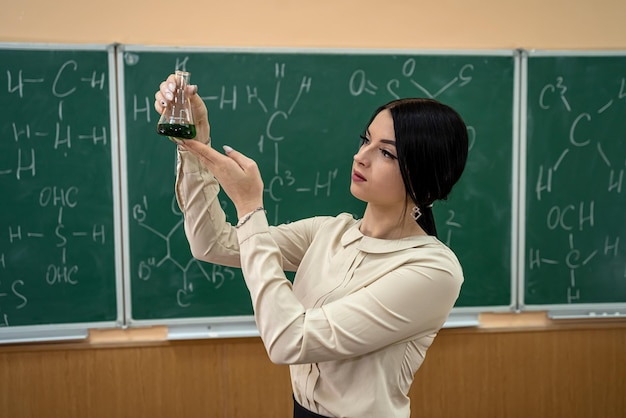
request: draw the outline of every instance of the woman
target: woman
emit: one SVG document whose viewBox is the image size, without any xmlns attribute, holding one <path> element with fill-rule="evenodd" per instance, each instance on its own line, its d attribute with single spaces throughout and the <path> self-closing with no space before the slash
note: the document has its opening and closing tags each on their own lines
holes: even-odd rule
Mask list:
<svg viewBox="0 0 626 418">
<path fill-rule="evenodd" d="M 361 145 L 352 162 L 351 194 L 367 203 L 362 219 L 356 220 L 350 215 L 316 217 L 278 226 L 269 226 L 263 206 L 263 184 L 256 162 L 225 145 L 225 155 L 211 148 L 207 108 L 197 94 L 197 86 L 188 86 L 198 133 L 195 140 L 179 141 L 176 192 L 179 205 L 184 213 L 186 234 L 194 257 L 209 262 L 241 268 L 251 296 L 256 323 L 270 359 L 278 364 L 289 364 L 294 398 L 294 417 L 410 417 L 410 403 L 408 394 L 413 378 L 435 336 L 447 318 L 458 296 L 463 279 L 462 269 L 454 253 L 437 239 L 432 210 L 434 200 L 445 199 L 463 171 L 468 153 L 467 129 L 461 117 L 450 107 L 429 99 L 408 99 L 393 101 L 376 110 L 361 138 Z M 218 199 L 220 185 L 235 205 L 239 222 L 235 227 L 227 223 Z M 155 108 L 161 114 L 173 96 L 173 76 L 169 76 L 155 95 Z M 284 271 L 296 271 L 293 286 L 285 276 Z"/>
</svg>

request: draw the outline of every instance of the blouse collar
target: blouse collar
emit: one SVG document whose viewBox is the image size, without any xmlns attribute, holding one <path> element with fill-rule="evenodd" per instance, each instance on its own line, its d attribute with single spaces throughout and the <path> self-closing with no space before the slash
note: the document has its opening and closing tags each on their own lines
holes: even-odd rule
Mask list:
<svg viewBox="0 0 626 418">
<path fill-rule="evenodd" d="M 359 220 L 350 227 L 343 235 L 341 239 L 341 243 L 344 247 L 358 240 L 356 245 L 358 250 L 369 253 L 379 254 L 388 253 L 434 243 L 437 239 L 435 237 L 427 235 L 420 235 L 397 239 L 382 239 L 369 237 L 362 234 L 360 230 L 361 220 Z"/>
</svg>

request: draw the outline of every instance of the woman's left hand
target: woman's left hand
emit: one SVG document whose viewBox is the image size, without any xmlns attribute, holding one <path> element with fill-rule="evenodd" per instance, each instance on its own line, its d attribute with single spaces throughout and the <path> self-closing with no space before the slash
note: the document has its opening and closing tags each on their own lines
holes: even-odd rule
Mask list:
<svg viewBox="0 0 626 418">
<path fill-rule="evenodd" d="M 255 161 L 225 145 L 226 156 L 213 148 L 198 141 L 190 140 L 179 143 L 179 146 L 191 152 L 211 171 L 235 206 L 239 219 L 259 207 L 263 207 L 263 193 L 264 185 L 257 165 Z"/>
</svg>

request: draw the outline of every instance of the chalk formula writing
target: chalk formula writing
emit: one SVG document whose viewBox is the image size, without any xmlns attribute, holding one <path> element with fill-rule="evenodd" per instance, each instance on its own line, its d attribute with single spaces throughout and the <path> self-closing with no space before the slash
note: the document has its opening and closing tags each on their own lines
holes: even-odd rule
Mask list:
<svg viewBox="0 0 626 418">
<path fill-rule="evenodd" d="M 276 62 L 265 69 L 275 81 L 270 96 L 266 96 L 256 85 L 216 85 L 210 83 L 203 87 L 202 98 L 210 110 L 214 108 L 236 112 L 245 104 L 248 112 L 254 108 L 257 116 L 265 122 L 257 134 L 256 148 L 261 157 L 269 155 L 271 172 L 264 174 L 266 206 L 270 223 L 290 222 L 281 215 L 281 204 L 299 194 L 307 194 L 314 199 L 329 199 L 339 170 L 333 167 L 306 174 L 306 179 L 289 168 L 281 168 L 281 146 L 293 140 L 290 136 L 289 121 L 301 102 L 315 86 L 313 78 L 305 75 L 292 82 L 285 82 L 290 75 L 286 63 Z M 197 279 L 209 284 L 217 291 L 236 277 L 236 269 L 216 265 L 210 266 L 193 259 L 189 252 L 175 251 L 178 246 L 188 247 L 184 241 L 183 219 L 174 198 L 171 203 L 172 224 L 166 232 L 160 224 L 150 222 L 151 203 L 147 195 L 141 195 L 132 208 L 132 220 L 145 231 L 157 238 L 162 244 L 155 244 L 151 255 L 137 259 L 133 268 L 133 279 L 148 282 L 152 280 L 156 272 L 168 266 L 180 273 L 181 280 L 176 291 L 176 304 L 183 309 L 191 306 L 194 292 L 198 285 Z M 135 95 L 132 102 L 132 113 L 134 121 L 145 118 L 145 122 L 151 122 L 146 102 L 149 98 Z M 228 213 L 233 212 L 232 204 L 222 200 L 222 206 L 227 214 L 227 220 L 235 224 L 237 219 L 228 219 Z M 176 59 L 177 66 L 182 67 L 189 64 L 189 58 Z"/>
<path fill-rule="evenodd" d="M 598 87 L 597 80 L 584 82 L 594 86 L 595 98 L 582 101 L 576 97 L 579 87 L 572 76 L 559 74 L 539 88 L 535 98 L 536 118 L 544 122 L 533 122 L 531 134 L 540 137 L 542 128 L 549 132 L 542 141 L 549 141 L 553 144 L 551 150 L 538 142 L 532 144 L 537 147 L 544 146 L 546 150 L 529 164 L 529 217 L 531 225 L 526 257 L 527 273 L 530 277 L 528 291 L 532 297 L 540 285 L 534 277 L 550 277 L 554 289 L 561 293 L 560 299 L 568 303 L 595 302 L 590 294 L 605 279 L 618 295 L 621 282 L 626 284 L 626 264 L 624 260 L 625 218 L 624 211 L 624 173 L 626 169 L 626 152 L 622 122 L 626 106 L 626 75 L 606 82 L 606 86 Z M 534 234 L 543 234 L 544 240 L 533 239 Z M 559 126 L 559 131 L 551 130 L 553 126 Z"/>
<path fill-rule="evenodd" d="M 199 277 L 212 285 L 215 290 L 219 289 L 227 282 L 234 279 L 235 275 L 234 269 L 227 267 L 216 265 L 209 266 L 193 258 L 188 251 L 180 251 L 180 248 L 188 248 L 184 243 L 183 219 L 175 198 L 171 203 L 171 213 L 179 219 L 172 225 L 170 230 L 164 233 L 159 231 L 156 226 L 150 225 L 148 216 L 149 208 L 147 196 L 143 196 L 140 202 L 133 205 L 132 212 L 133 219 L 142 228 L 148 231 L 161 241 L 154 242 L 155 255 L 139 260 L 132 277 L 144 281 L 151 281 L 153 271 L 159 269 L 166 263 L 171 265 L 183 275 L 175 298 L 177 305 L 183 308 L 190 306 L 193 300 L 194 284 L 194 277 Z M 199 275 L 190 274 L 192 266 Z M 156 253 L 157 248 L 162 252 Z"/>
</svg>

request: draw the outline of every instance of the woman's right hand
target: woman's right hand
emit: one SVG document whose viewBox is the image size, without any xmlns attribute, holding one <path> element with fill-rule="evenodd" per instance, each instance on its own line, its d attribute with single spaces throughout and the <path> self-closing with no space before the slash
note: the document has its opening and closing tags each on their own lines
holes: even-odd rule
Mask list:
<svg viewBox="0 0 626 418">
<path fill-rule="evenodd" d="M 208 112 L 206 106 L 201 98 L 197 95 L 198 85 L 188 85 L 186 88 L 188 97 L 191 102 L 192 110 L 194 118 L 194 122 L 196 129 L 196 137 L 195 139 L 206 144 L 210 144 L 210 125 L 208 119 Z M 170 74 L 165 81 L 160 84 L 159 89 L 155 94 L 155 99 L 154 106 L 156 111 L 161 114 L 173 99 L 176 85 L 174 74 Z"/>
</svg>

